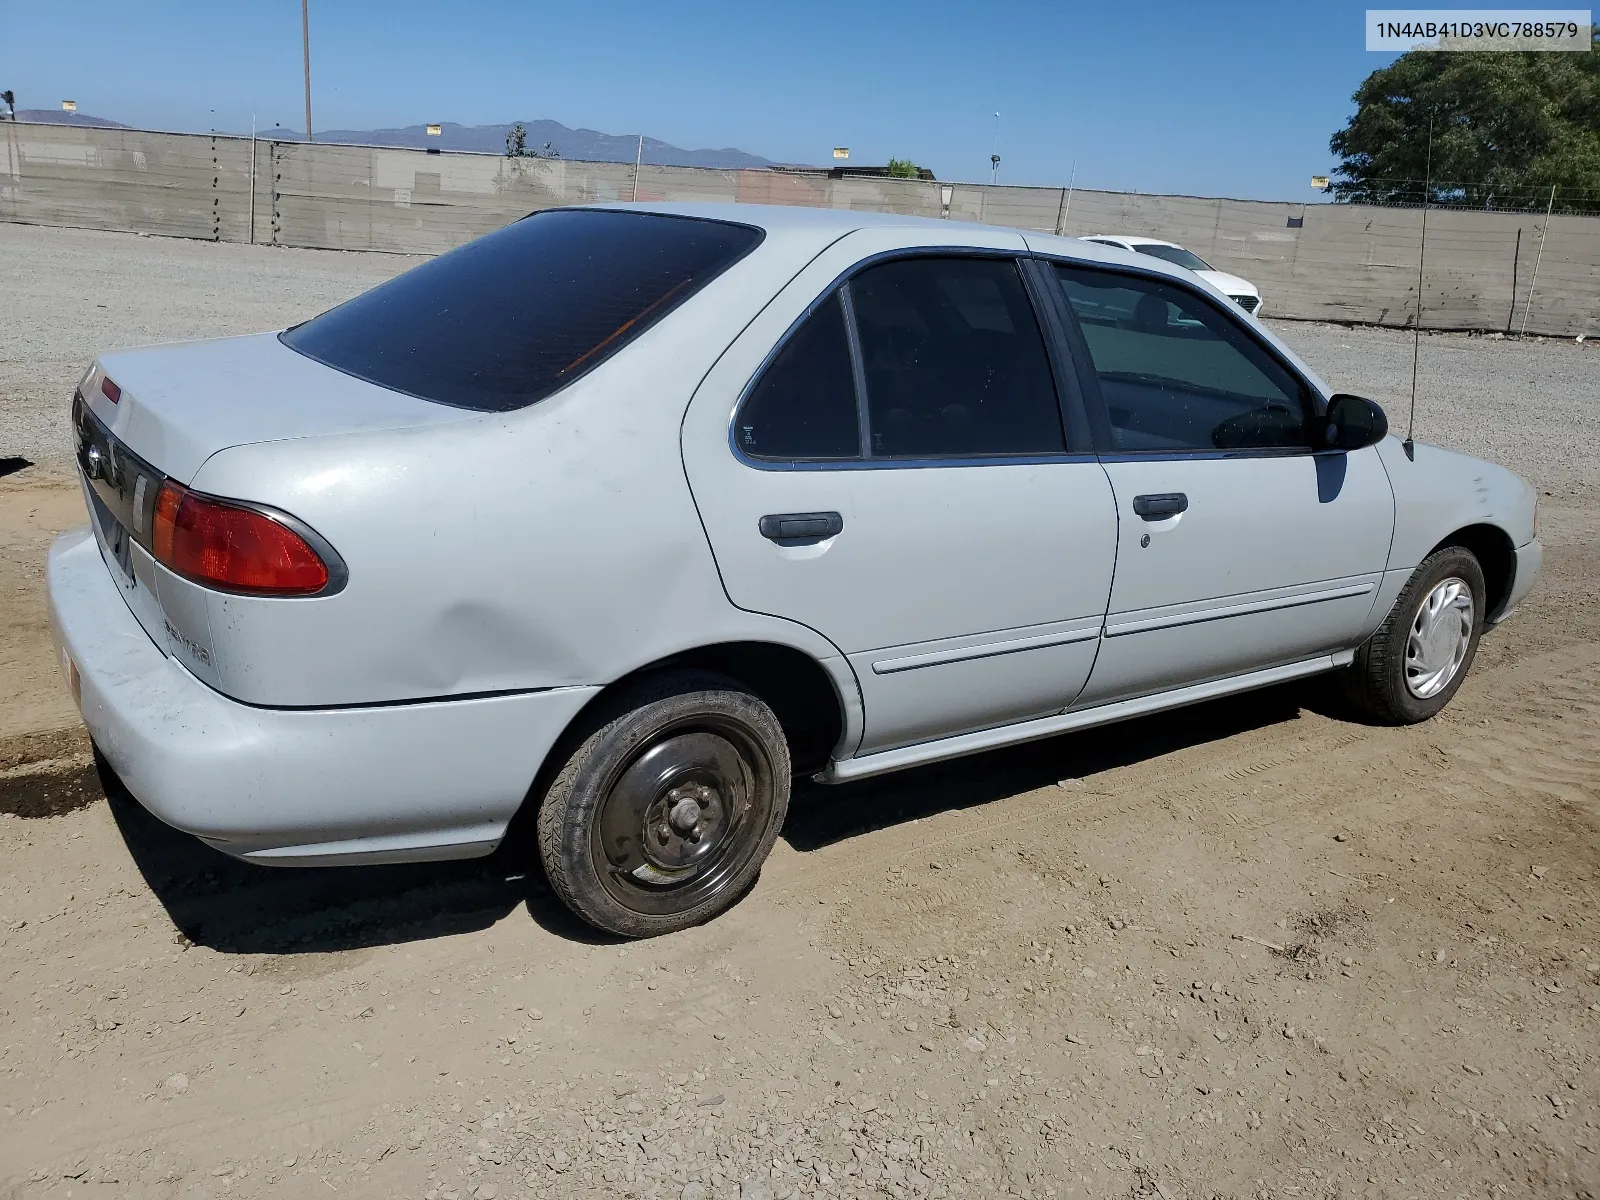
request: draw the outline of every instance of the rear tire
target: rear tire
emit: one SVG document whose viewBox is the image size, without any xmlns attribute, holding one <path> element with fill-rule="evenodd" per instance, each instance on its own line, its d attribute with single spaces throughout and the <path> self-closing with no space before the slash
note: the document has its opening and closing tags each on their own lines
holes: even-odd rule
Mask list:
<svg viewBox="0 0 1600 1200">
<path fill-rule="evenodd" d="M 1397 725 L 1416 723 L 1431 718 L 1445 706 L 1459 689 L 1474 659 L 1483 628 L 1486 588 L 1479 559 L 1463 547 L 1449 546 L 1435 552 L 1420 564 L 1381 626 L 1357 652 L 1343 679 L 1347 699 L 1363 714 L 1380 723 Z"/>
<path fill-rule="evenodd" d="M 574 913 L 597 928 L 627 937 L 655 936 L 700 924 L 730 907 L 754 883 L 784 821 L 790 790 L 790 758 L 781 725 L 764 701 L 731 680 L 713 673 L 680 671 L 655 677 L 613 698 L 590 722 L 591 731 L 574 747 L 544 795 L 537 822 L 540 853 L 552 889 Z"/>
</svg>

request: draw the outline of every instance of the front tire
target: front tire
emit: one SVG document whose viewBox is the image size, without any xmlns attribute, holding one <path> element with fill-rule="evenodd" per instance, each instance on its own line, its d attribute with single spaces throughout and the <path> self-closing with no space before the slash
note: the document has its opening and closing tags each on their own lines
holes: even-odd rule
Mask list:
<svg viewBox="0 0 1600 1200">
<path fill-rule="evenodd" d="M 728 678 L 706 672 L 676 672 L 660 676 L 616 696 L 594 717 L 589 734 L 572 751 L 545 794 L 537 822 L 541 858 L 553 890 L 576 915 L 602 930 L 628 937 L 656 936 L 700 924 L 730 907 L 754 881 L 783 824 L 790 791 L 790 759 L 782 729 L 769 706 Z"/>
<path fill-rule="evenodd" d="M 1445 706 L 1459 689 L 1475 656 L 1484 625 L 1486 587 L 1479 559 L 1463 547 L 1449 546 L 1435 552 L 1420 564 L 1381 626 L 1359 650 L 1345 675 L 1346 695 L 1360 712 L 1384 724 L 1412 724 L 1431 718 Z"/>
</svg>

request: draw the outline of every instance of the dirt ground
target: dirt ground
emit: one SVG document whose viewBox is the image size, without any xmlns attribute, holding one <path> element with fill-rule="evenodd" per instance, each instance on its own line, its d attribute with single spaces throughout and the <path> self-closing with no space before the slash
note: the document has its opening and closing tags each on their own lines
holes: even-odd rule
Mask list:
<svg viewBox="0 0 1600 1200">
<path fill-rule="evenodd" d="M 1525 392 L 1502 409 L 1509 463 L 1543 486 L 1544 580 L 1514 619 L 1487 637 L 1466 687 L 1436 721 L 1399 731 L 1351 723 L 1315 682 L 841 788 L 804 787 L 762 880 L 732 913 L 689 933 L 632 945 L 597 938 L 566 916 L 517 851 L 465 865 L 288 872 L 243 866 L 157 824 L 93 768 L 46 641 L 38 575 L 50 531 L 78 521 L 82 501 L 53 474 L 0 479 L 0 1173 L 0 1197 L 242 1196 L 779 1198 L 784 1197 L 1590 1197 L 1600 1195 L 1600 467 L 1564 442 L 1558 479 L 1527 429 L 1540 399 Z M 1410 355 L 1389 333 L 1283 327 L 1336 382 L 1341 346 L 1370 373 Z M 1527 360 L 1593 395 L 1594 356 L 1551 344 Z M 1481 384 L 1498 348 L 1461 339 Z"/>
</svg>

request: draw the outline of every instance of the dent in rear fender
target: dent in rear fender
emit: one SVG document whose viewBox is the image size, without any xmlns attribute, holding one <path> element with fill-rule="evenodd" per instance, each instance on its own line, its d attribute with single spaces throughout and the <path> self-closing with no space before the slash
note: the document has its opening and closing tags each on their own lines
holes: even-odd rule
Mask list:
<svg viewBox="0 0 1600 1200">
<path fill-rule="evenodd" d="M 1489 524 L 1505 532 L 1515 547 L 1531 541 L 1535 492 L 1525 480 L 1498 464 L 1417 442 L 1414 461 L 1407 458 L 1398 438 L 1390 437 L 1380 443 L 1378 449 L 1394 490 L 1396 509 L 1395 532 L 1388 565 L 1391 570 L 1408 570 L 1415 567 L 1436 546 L 1458 530 L 1472 525 Z"/>
<path fill-rule="evenodd" d="M 212 456 L 195 481 L 200 490 L 275 505 L 309 524 L 345 558 L 350 580 L 337 595 L 294 600 L 210 593 L 209 625 L 222 691 L 248 703 L 281 706 L 328 706 L 543 688 L 608 684 L 654 661 L 704 646 L 747 640 L 792 645 L 820 663 L 839 651 L 810 629 L 740 611 L 727 600 L 691 498 L 678 451 L 679 412 L 669 397 L 678 386 L 685 406 L 695 378 L 681 363 L 682 379 L 635 355 L 643 340 L 569 389 L 522 411 L 418 431 L 344 435 L 232 448 Z"/>
<path fill-rule="evenodd" d="M 351 435 L 234 448 L 215 455 L 202 470 L 197 487 L 276 505 L 314 527 L 346 560 L 350 580 L 339 594 L 299 601 L 215 594 L 210 602 L 215 651 L 228 663 L 223 689 L 252 703 L 287 705 L 353 704 L 457 694 L 605 683 L 652 655 L 666 636 L 709 625 L 724 603 L 677 459 L 671 381 L 634 356 L 635 345 L 564 392 L 523 411 L 419 431 Z M 634 405 L 640 396 L 656 396 L 657 406 Z"/>
</svg>

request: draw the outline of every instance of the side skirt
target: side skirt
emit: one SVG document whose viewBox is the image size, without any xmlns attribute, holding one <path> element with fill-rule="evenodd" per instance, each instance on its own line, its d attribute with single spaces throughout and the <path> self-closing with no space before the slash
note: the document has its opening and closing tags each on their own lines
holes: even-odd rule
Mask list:
<svg viewBox="0 0 1600 1200">
<path fill-rule="evenodd" d="M 840 783 L 915 766 L 959 757 L 1112 723 L 1298 679 L 1350 665 L 1355 651 L 1345 650 L 1333 654 L 1217 680 L 1013 724 L 833 762 L 813 778 L 822 783 Z"/>
</svg>

